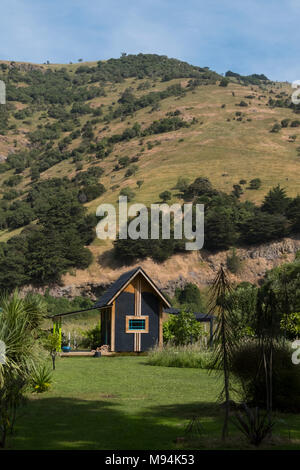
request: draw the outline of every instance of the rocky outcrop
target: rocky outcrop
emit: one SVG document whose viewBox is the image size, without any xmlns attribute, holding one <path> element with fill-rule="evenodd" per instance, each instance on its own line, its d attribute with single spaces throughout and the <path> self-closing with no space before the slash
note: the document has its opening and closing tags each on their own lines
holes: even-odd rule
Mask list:
<svg viewBox="0 0 300 470">
<path fill-rule="evenodd" d="M 50 295 L 54 297 L 64 297 L 70 299 L 72 299 L 78 296 L 83 296 L 95 300 L 109 287 L 109 284 L 102 284 L 87 283 L 80 285 L 68 285 L 64 286 L 56 285 L 38 288 L 31 286 L 26 286 L 22 289 L 22 293 L 25 294 L 29 292 L 37 293 L 42 295 L 45 293 L 46 289 Z"/>
<path fill-rule="evenodd" d="M 213 280 L 220 266 L 226 266 L 227 258 L 231 251 L 227 250 L 213 253 L 202 250 L 198 252 L 188 252 L 174 255 L 164 263 L 159 264 L 150 259 L 143 260 L 129 267 L 111 268 L 107 266 L 99 266 L 92 274 L 88 271 L 80 271 L 74 276 L 65 276 L 63 286 L 49 286 L 49 293 L 54 296 L 72 298 L 81 295 L 88 297 L 94 300 L 98 298 L 110 284 L 124 272 L 137 266 L 141 265 L 162 290 L 173 297 L 176 287 L 182 288 L 186 283 L 191 282 L 196 284 L 201 288 L 209 286 Z M 259 284 L 267 271 L 277 266 L 294 260 L 296 252 L 300 249 L 300 236 L 246 248 L 239 248 L 236 252 L 241 261 L 241 271 L 237 274 L 230 274 L 232 281 L 236 283 L 247 281 L 255 284 Z M 42 294 L 45 289 L 34 289 Z M 33 288 L 27 287 L 26 291 Z"/>
</svg>

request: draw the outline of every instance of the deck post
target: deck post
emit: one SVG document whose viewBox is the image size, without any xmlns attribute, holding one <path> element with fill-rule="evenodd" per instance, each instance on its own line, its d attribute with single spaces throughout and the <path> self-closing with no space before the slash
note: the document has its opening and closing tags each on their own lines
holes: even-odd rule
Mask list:
<svg viewBox="0 0 300 470">
<path fill-rule="evenodd" d="M 113 353 L 115 350 L 115 300 L 112 305 L 111 312 L 111 348 L 110 348 Z"/>
<path fill-rule="evenodd" d="M 161 349 L 163 346 L 163 305 L 161 301 L 160 300 L 159 315 L 159 333 L 158 344 Z"/>
</svg>

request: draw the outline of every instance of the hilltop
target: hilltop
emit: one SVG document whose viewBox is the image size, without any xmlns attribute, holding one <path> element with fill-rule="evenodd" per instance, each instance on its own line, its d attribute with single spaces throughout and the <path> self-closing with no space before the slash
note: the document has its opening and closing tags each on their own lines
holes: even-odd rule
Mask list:
<svg viewBox="0 0 300 470">
<path fill-rule="evenodd" d="M 148 205 L 159 200 L 161 191 L 171 191 L 171 202 L 183 201 L 176 185 L 179 177 L 185 177 L 190 185 L 199 176 L 208 178 L 216 190 L 231 194 L 233 186 L 245 181 L 239 200 L 260 204 L 269 190 L 279 184 L 290 198 L 296 197 L 299 190 L 299 144 L 300 122 L 297 117 L 298 108 L 291 104 L 291 86 L 287 83 L 273 82 L 261 73 L 244 77 L 229 71 L 224 78 L 206 67 L 198 67 L 163 56 L 138 54 L 100 62 L 62 65 L 56 64 L 43 65 L 0 61 L 0 79 L 5 81 L 7 86 L 7 105 L 0 107 L 0 181 L 2 198 L 0 216 L 1 231 L 0 241 L 5 243 L 20 234 L 25 226 L 27 231 L 39 226 L 37 196 L 39 183 L 58 178 L 52 187 L 65 187 L 72 192 L 76 188 L 80 202 L 93 215 L 99 203 L 106 202 L 116 204 L 120 191 L 125 188 L 131 190 L 132 202 L 142 202 Z M 65 276 L 65 282 L 81 283 L 83 278 L 94 278 L 111 265 L 111 243 L 93 239 L 87 234 L 85 238 L 94 259 L 79 262 L 89 268 L 72 272 L 72 261 L 67 267 L 70 273 Z M 258 189 L 251 189 L 250 181 L 258 178 L 262 181 Z M 51 185 L 44 187 L 44 200 Z"/>
</svg>

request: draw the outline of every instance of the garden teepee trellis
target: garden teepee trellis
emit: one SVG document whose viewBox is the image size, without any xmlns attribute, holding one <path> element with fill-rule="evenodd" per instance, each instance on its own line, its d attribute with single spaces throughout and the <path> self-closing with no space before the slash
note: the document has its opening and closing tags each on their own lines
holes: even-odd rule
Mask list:
<svg viewBox="0 0 300 470">
<path fill-rule="evenodd" d="M 57 348 L 57 352 L 59 352 L 61 351 L 62 339 L 62 322 L 61 317 L 54 317 L 53 320 L 53 334 L 58 333 L 59 337 L 59 347 Z"/>
</svg>

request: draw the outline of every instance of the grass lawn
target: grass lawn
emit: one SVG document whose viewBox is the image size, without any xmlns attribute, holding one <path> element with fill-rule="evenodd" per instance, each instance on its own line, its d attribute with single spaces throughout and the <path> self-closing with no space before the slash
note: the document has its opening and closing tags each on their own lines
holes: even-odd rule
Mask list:
<svg viewBox="0 0 300 470">
<path fill-rule="evenodd" d="M 207 447 L 212 440 L 219 437 L 222 423 L 222 413 L 215 403 L 220 389 L 220 380 L 214 375 L 208 375 L 206 370 L 157 367 L 148 365 L 145 357 L 123 357 L 77 358 L 60 358 L 57 363 L 52 390 L 40 395 L 30 395 L 28 404 L 22 411 L 17 423 L 15 436 L 9 441 L 9 448 L 16 449 L 102 449 L 107 450 L 144 449 L 155 450 L 176 448 L 175 439 L 184 435 L 184 429 L 189 419 L 195 415 L 199 416 L 205 435 L 205 442 L 195 445 Z M 299 448 L 294 439 L 300 439 L 300 415 L 281 415 L 276 417 L 277 423 L 275 434 L 293 439 L 280 442 L 277 448 Z M 243 447 L 242 441 L 236 439 L 234 446 Z"/>
</svg>

